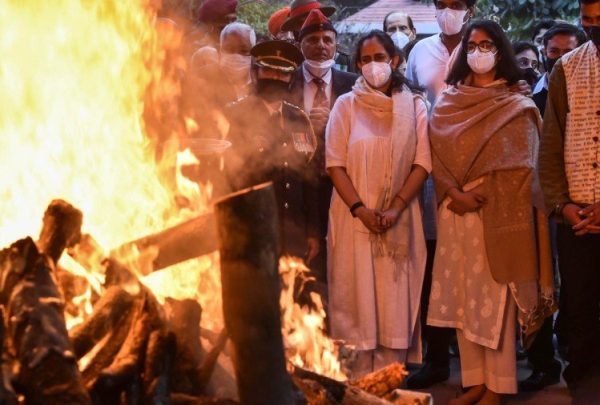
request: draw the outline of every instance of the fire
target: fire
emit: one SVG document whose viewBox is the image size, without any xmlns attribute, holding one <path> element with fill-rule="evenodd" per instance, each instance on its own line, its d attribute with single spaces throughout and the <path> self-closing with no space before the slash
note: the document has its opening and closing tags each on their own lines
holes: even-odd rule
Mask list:
<svg viewBox="0 0 600 405">
<path fill-rule="evenodd" d="M 188 121 L 181 124 L 167 121 L 169 108 L 180 93 L 176 70 L 185 67 L 180 57 L 172 58 L 182 37 L 176 26 L 159 27 L 152 0 L 72 0 L 36 1 L 6 0 L 0 8 L 0 94 L 5 95 L 0 102 L 0 157 L 3 173 L 0 189 L 0 245 L 4 246 L 27 235 L 38 235 L 41 214 L 52 199 L 63 198 L 84 212 L 84 233 L 92 235 L 105 257 L 115 247 L 194 217 L 208 210 L 212 189 L 210 185 L 202 187 L 182 177 L 179 166 L 198 162 L 190 151 L 178 152 L 177 139 L 186 137 L 195 126 Z M 324 334 L 324 310 L 319 298 L 314 297 L 316 309 L 301 308 L 293 302 L 293 276 L 306 270 L 298 260 L 282 259 L 281 266 L 287 290 L 282 294 L 284 333 L 291 362 L 336 378 L 343 378 L 334 343 Z M 222 325 L 220 282 L 217 253 L 186 262 L 164 271 L 151 273 L 151 252 L 133 252 L 128 263 L 138 263 L 133 269 L 161 301 L 168 297 L 197 299 L 203 307 L 203 327 L 219 331 Z M 92 311 L 92 295 L 102 294 L 103 268 L 99 264 L 88 270 L 65 254 L 59 264 L 70 272 L 87 280 L 87 290 L 72 302 L 81 310 L 78 315 L 69 319 L 70 328 Z M 169 124 L 167 130 L 148 126 L 148 111 L 155 121 Z M 163 135 L 162 159 L 157 163 L 156 138 Z M 226 132 L 228 123 L 221 117 L 218 130 Z"/>
<path fill-rule="evenodd" d="M 294 301 L 295 284 L 300 280 L 305 282 L 310 280 L 308 274 L 309 270 L 300 259 L 288 257 L 280 259 L 279 267 L 283 283 L 283 288 L 280 301 L 282 312 L 283 333 L 288 359 L 294 366 L 303 367 L 338 380 L 346 380 L 347 378 L 341 368 L 339 351 L 336 343 L 325 334 L 325 312 L 322 301 L 319 295 L 313 292 L 310 293 L 312 308 L 308 306 L 302 307 Z"/>
</svg>

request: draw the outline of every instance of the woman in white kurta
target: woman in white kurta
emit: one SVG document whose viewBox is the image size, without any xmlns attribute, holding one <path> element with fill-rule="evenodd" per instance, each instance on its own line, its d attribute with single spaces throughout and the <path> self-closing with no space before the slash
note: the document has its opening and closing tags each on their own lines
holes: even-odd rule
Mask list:
<svg viewBox="0 0 600 405">
<path fill-rule="evenodd" d="M 327 167 L 335 188 L 330 208 L 328 243 L 328 270 L 331 328 L 332 336 L 356 347 L 359 355 L 352 373 L 358 376 L 396 361 L 421 361 L 420 335 L 418 325 L 419 304 L 426 258 L 426 250 L 419 202 L 416 196 L 431 169 L 431 159 L 427 134 L 427 111 L 424 99 L 413 94 L 399 74 L 393 72 L 400 59 L 389 36 L 375 30 L 359 41 L 356 61 L 362 74 L 352 91 L 338 99 L 331 113 L 326 135 L 326 151 Z"/>
</svg>

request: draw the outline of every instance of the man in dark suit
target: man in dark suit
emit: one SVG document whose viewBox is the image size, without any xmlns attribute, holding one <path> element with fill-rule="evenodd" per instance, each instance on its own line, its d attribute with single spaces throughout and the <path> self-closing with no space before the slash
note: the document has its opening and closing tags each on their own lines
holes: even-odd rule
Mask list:
<svg viewBox="0 0 600 405">
<path fill-rule="evenodd" d="M 326 277 L 326 258 L 325 239 L 327 234 L 328 214 L 333 186 L 325 170 L 325 130 L 331 109 L 339 96 L 351 91 L 358 75 L 334 69 L 335 61 L 337 33 L 332 24 L 319 9 L 314 9 L 309 13 L 300 30 L 298 36 L 300 47 L 305 60 L 300 69 L 296 72 L 292 88 L 290 101 L 294 104 L 301 106 L 309 115 L 318 143 L 315 159 L 315 164 L 318 171 L 318 187 L 320 254 L 312 265 L 318 276 L 323 282 Z"/>
<path fill-rule="evenodd" d="M 227 138 L 232 144 L 226 155 L 226 173 L 232 188 L 238 190 L 268 181 L 273 182 L 279 211 L 281 254 L 302 257 L 306 256 L 308 262 L 318 254 L 318 218 L 314 171 L 311 163 L 316 151 L 317 143 L 309 118 L 301 109 L 284 100 L 288 95 L 294 71 L 299 67 L 303 58 L 298 48 L 288 42 L 276 40 L 261 43 L 253 47 L 251 53 L 255 61 L 253 71 L 255 87 L 253 94 L 229 106 L 226 113 L 231 127 Z"/>
</svg>

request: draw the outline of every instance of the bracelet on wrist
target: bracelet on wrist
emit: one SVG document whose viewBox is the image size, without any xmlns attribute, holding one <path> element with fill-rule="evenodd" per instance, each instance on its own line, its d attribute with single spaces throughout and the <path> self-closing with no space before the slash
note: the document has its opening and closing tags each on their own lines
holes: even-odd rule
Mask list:
<svg viewBox="0 0 600 405">
<path fill-rule="evenodd" d="M 350 207 L 350 212 L 353 217 L 356 217 L 355 211 L 359 208 L 362 207 L 364 207 L 364 204 L 360 201 L 354 204 Z"/>
</svg>

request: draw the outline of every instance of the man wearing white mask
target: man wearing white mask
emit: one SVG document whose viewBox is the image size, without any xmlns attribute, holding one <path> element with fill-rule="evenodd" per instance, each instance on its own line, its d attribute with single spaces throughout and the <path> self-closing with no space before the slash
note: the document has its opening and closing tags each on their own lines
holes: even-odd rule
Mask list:
<svg viewBox="0 0 600 405">
<path fill-rule="evenodd" d="M 250 88 L 251 79 L 250 72 L 252 59 L 249 52 L 256 43 L 256 35 L 253 29 L 248 25 L 235 22 L 226 26 L 220 34 L 220 50 L 217 63 L 209 64 L 200 68 L 189 70 L 186 85 L 184 89 L 184 110 L 187 117 L 203 123 L 199 131 L 204 132 L 199 136 L 206 137 L 214 137 L 218 134 L 213 126 L 215 119 L 213 111 L 221 111 L 227 104 L 238 100 L 248 95 Z"/>
<path fill-rule="evenodd" d="M 412 18 L 406 13 L 397 11 L 393 11 L 386 15 L 383 22 L 383 31 L 387 33 L 392 39 L 397 47 L 401 50 L 409 43 L 416 40 L 417 34 Z"/>
<path fill-rule="evenodd" d="M 429 103 L 433 106 L 437 98 L 447 86 L 445 82 L 451 58 L 455 50 L 461 42 L 467 22 L 474 13 L 476 0 L 434 0 L 436 11 L 436 18 L 442 33 L 421 40 L 415 45 L 410 54 L 406 71 L 406 77 L 414 84 L 425 89 Z M 436 216 L 436 202 L 431 177 L 426 183 L 424 189 L 424 216 L 425 232 L 427 241 L 428 257 L 422 295 L 422 318 L 423 336 L 427 343 L 427 349 L 424 365 L 421 370 L 407 380 L 408 387 L 412 389 L 422 389 L 449 379 L 449 343 L 454 332 L 450 329 L 426 326 L 429 296 L 431 289 L 431 278 L 436 242 L 435 220 Z"/>
<path fill-rule="evenodd" d="M 325 130 L 333 104 L 340 95 L 350 92 L 358 76 L 353 73 L 344 72 L 334 68 L 335 61 L 337 34 L 331 22 L 320 9 L 313 9 L 306 18 L 298 34 L 299 44 L 305 60 L 302 66 L 296 74 L 291 92 L 292 96 L 291 102 L 304 108 L 309 116 L 318 140 L 317 152 L 314 159 L 318 177 L 319 210 L 320 234 L 321 240 L 320 253 L 312 267 L 323 280 L 326 276 L 326 263 L 325 240 L 327 234 L 328 220 L 328 214 L 333 186 L 325 170 Z"/>
</svg>

